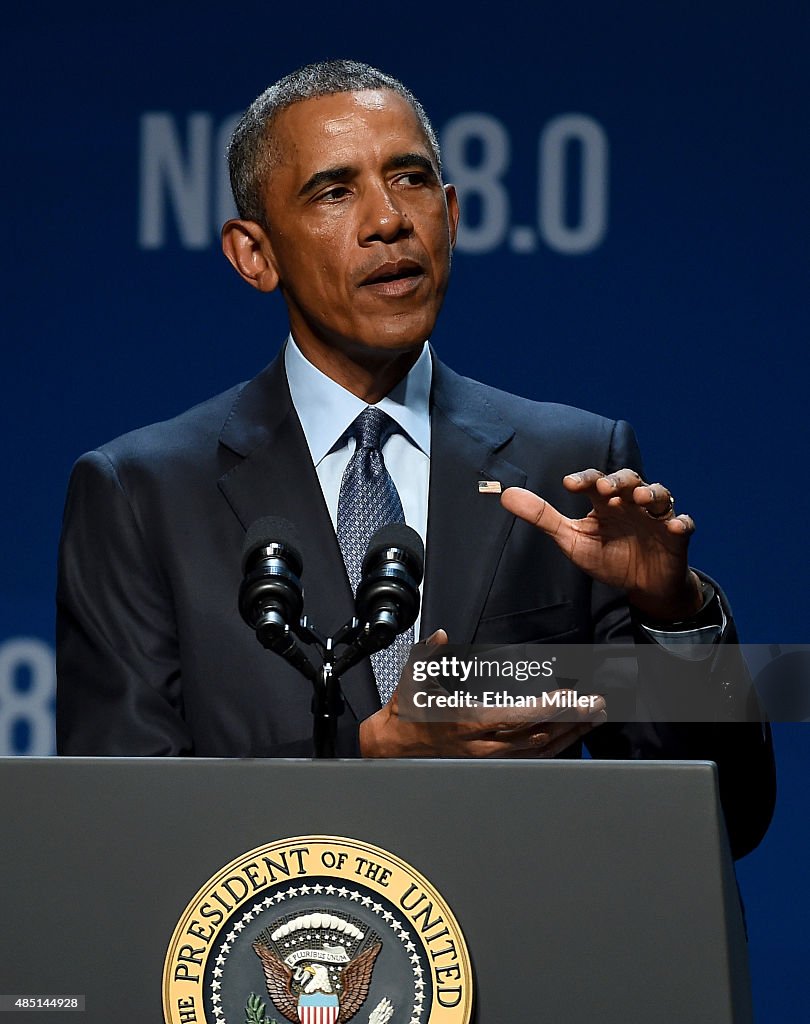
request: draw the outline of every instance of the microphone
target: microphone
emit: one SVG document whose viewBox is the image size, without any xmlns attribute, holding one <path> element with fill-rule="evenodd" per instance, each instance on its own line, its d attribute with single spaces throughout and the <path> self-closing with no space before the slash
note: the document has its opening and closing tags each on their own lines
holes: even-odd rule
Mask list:
<svg viewBox="0 0 810 1024">
<path fill-rule="evenodd" d="M 382 527 L 371 539 L 362 563 L 361 576 L 355 599 L 357 617 L 362 627 L 362 632 L 336 662 L 335 671 L 339 674 L 356 664 L 365 656 L 389 646 L 396 636 L 409 628 L 416 620 L 420 605 L 419 585 L 422 581 L 424 562 L 424 545 L 416 531 L 404 524 L 396 523 Z"/>
<path fill-rule="evenodd" d="M 317 674 L 315 668 L 297 644 L 291 632 L 298 628 L 303 608 L 301 577 L 303 565 L 296 528 L 288 520 L 278 517 L 263 517 L 252 524 L 246 534 L 242 554 L 243 579 L 239 591 L 239 609 L 243 619 L 256 633 L 263 646 L 281 655 L 312 680 Z"/>
<path fill-rule="evenodd" d="M 375 533 L 370 542 L 362 564 L 361 577 L 356 596 L 356 611 L 359 618 L 376 644 L 374 650 L 379 650 L 389 645 L 398 634 L 405 631 L 416 621 L 420 603 L 419 585 L 423 577 L 424 546 L 417 532 L 405 524 L 397 523 L 385 526 Z"/>
</svg>

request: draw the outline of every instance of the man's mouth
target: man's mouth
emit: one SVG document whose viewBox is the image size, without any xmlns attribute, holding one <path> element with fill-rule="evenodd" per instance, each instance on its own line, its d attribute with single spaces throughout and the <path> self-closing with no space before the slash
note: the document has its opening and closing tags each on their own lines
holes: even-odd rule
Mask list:
<svg viewBox="0 0 810 1024">
<path fill-rule="evenodd" d="M 391 262 L 387 262 L 379 266 L 360 282 L 361 287 L 373 286 L 378 290 L 390 294 L 401 294 L 412 289 L 424 275 L 424 269 L 417 263 L 409 258 Z"/>
</svg>

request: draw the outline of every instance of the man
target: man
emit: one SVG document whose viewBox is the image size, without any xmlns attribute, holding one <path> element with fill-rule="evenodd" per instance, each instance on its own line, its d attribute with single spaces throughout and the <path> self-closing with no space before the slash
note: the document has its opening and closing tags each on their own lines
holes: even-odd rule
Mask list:
<svg viewBox="0 0 810 1024">
<path fill-rule="evenodd" d="M 62 753 L 278 756 L 310 753 L 309 686 L 287 664 L 262 651 L 236 611 L 243 532 L 257 518 L 273 514 L 297 523 L 304 555 L 307 614 L 327 634 L 352 616 L 357 523 L 372 509 L 411 523 L 427 542 L 421 633 L 434 643 L 524 643 L 554 639 L 584 643 L 634 638 L 652 645 L 679 633 L 691 643 L 713 641 L 703 660 L 674 662 L 689 685 L 721 688 L 719 652 L 734 636 L 729 610 L 715 585 L 689 568 L 686 549 L 694 523 L 675 513 L 668 489 L 642 481 L 637 448 L 630 427 L 571 409 L 522 400 L 458 377 L 436 360 L 427 344 L 445 295 L 459 212 L 455 190 L 441 181 L 438 145 L 422 107 L 400 83 L 364 65 L 341 61 L 300 69 L 257 98 L 235 131 L 228 156 L 239 217 L 223 226 L 223 251 L 242 278 L 261 292 L 281 291 L 292 329 L 285 350 L 259 377 L 175 419 L 120 438 L 79 460 L 70 483 L 60 560 L 58 739 Z M 578 756 L 583 735 L 594 754 L 617 757 L 683 756 L 715 759 L 720 767 L 721 791 L 735 854 L 746 852 L 761 839 L 773 806 L 773 768 L 769 737 L 758 725 L 670 727 L 605 725 L 603 704 L 564 724 L 539 710 L 456 724 L 416 723 L 401 712 L 390 663 L 361 664 L 342 680 L 348 708 L 340 723 L 339 754 L 373 756 Z M 501 501 L 478 493 L 479 478 L 502 482 Z"/>
</svg>

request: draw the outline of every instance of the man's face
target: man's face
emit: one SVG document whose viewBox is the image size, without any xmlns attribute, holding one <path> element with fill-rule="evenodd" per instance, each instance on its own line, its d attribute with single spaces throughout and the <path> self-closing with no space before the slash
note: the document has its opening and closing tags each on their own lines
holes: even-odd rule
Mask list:
<svg viewBox="0 0 810 1024">
<path fill-rule="evenodd" d="M 314 361 L 343 353 L 359 361 L 389 358 L 421 344 L 432 332 L 446 289 L 459 211 L 454 190 L 441 184 L 435 160 L 414 111 L 402 97 L 388 90 L 370 90 L 306 100 L 289 107 L 276 118 L 277 158 L 265 184 L 266 254 L 288 306 L 292 332 L 302 349 Z"/>
</svg>

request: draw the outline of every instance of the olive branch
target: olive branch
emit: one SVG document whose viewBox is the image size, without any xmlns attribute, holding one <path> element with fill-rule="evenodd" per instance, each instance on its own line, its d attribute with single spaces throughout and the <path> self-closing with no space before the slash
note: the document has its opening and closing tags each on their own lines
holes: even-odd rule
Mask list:
<svg viewBox="0 0 810 1024">
<path fill-rule="evenodd" d="M 248 998 L 245 1010 L 245 1024 L 277 1024 L 276 1019 L 271 1019 L 265 1016 L 265 1004 L 261 997 L 252 992 Z"/>
</svg>

